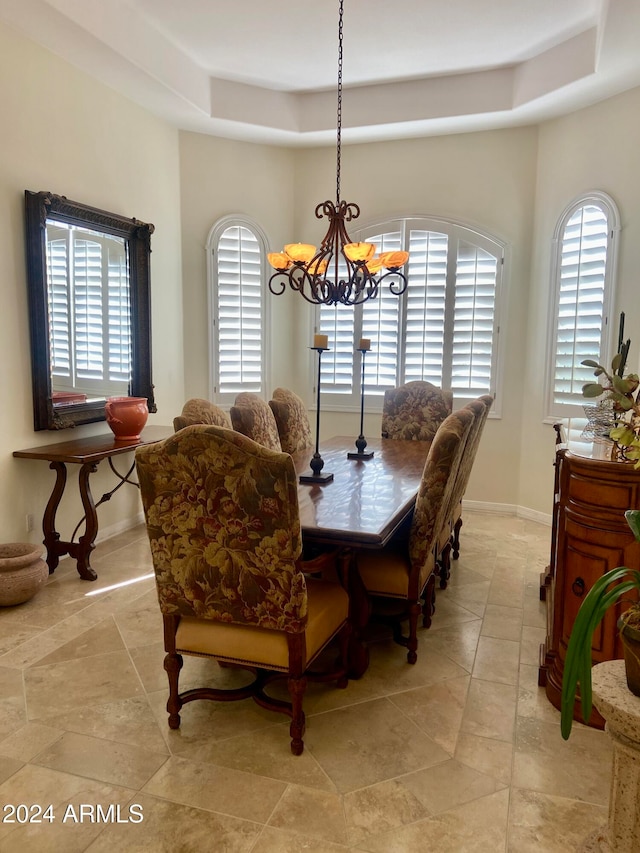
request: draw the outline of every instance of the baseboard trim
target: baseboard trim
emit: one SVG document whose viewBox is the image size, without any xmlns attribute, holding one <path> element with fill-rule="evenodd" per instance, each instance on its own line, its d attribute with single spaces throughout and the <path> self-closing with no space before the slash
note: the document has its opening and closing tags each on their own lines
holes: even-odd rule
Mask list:
<svg viewBox="0 0 640 853">
<path fill-rule="evenodd" d="M 495 503 L 479 501 L 463 500 L 462 506 L 464 511 L 489 513 L 498 515 L 516 517 L 540 523 L 550 527 L 552 523 L 552 516 L 529 508 L 511 504 Z"/>
<path fill-rule="evenodd" d="M 123 520 L 103 528 L 99 528 L 98 534 L 96 538 L 96 543 L 101 542 L 135 527 L 144 522 L 144 514 L 141 510 L 137 515 Z"/>
</svg>

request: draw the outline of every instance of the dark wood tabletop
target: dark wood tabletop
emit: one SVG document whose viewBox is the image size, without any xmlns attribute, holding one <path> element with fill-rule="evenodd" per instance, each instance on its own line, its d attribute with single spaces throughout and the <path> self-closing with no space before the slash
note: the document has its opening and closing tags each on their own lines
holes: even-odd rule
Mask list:
<svg viewBox="0 0 640 853">
<path fill-rule="evenodd" d="M 367 439 L 367 450 L 374 450 L 374 458 L 364 461 L 347 459 L 347 452 L 354 450 L 354 437 L 336 437 L 320 443 L 320 452 L 325 462 L 323 471 L 334 473 L 334 480 L 324 485 L 299 484 L 298 491 L 301 523 L 304 539 L 328 544 L 378 548 L 383 547 L 413 509 L 430 443 L 389 439 Z M 305 450 L 292 454 L 298 475 L 307 472 L 313 451 Z"/>
</svg>

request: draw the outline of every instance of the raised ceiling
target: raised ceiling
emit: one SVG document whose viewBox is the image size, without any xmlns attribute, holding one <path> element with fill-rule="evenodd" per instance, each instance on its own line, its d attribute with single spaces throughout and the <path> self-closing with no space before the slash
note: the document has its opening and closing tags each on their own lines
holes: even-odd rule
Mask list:
<svg viewBox="0 0 640 853">
<path fill-rule="evenodd" d="M 389 139 L 504 127 L 540 121 L 581 108 L 640 84 L 640 0 L 344 0 L 343 141 Z M 290 145 L 315 145 L 335 142 L 338 0 L 16 0 L 0 0 L 0 20 L 182 129 L 234 138 Z"/>
</svg>

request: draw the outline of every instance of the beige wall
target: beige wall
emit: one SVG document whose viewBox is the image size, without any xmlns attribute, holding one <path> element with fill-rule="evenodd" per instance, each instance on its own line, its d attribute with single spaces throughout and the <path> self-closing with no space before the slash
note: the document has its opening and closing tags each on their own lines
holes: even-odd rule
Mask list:
<svg viewBox="0 0 640 853">
<path fill-rule="evenodd" d="M 549 286 L 551 262 L 551 243 L 555 225 L 567 205 L 579 195 L 593 189 L 607 192 L 617 204 L 621 219 L 619 243 L 617 295 L 614 311 L 613 347 L 617 341 L 617 317 L 622 309 L 626 314 L 626 334 L 632 340 L 628 366 L 634 369 L 639 364 L 640 326 L 640 188 L 640 88 L 540 126 L 535 207 L 534 243 L 528 310 L 528 354 L 524 379 L 526 399 L 520 448 L 520 483 L 519 504 L 549 513 L 552 497 L 549 481 L 553 458 L 554 433 L 550 425 L 544 424 L 543 373 L 549 306 Z"/>
<path fill-rule="evenodd" d="M 11 451 L 106 430 L 104 424 L 94 424 L 59 433 L 33 430 L 28 316 L 26 286 L 23 200 L 24 190 L 48 190 L 94 206 L 153 223 L 151 274 L 152 288 L 153 368 L 158 414 L 150 416 L 150 423 L 169 423 L 183 396 L 183 361 L 180 247 L 178 132 L 108 88 L 102 86 L 48 52 L 0 24 L 0 114 L 3 120 L 0 153 L 0 279 L 3 295 L 0 317 L 0 358 L 2 365 L 0 424 L 0 541 L 41 541 L 40 520 L 55 478 L 45 462 L 13 459 Z M 127 487 L 98 511 L 102 533 L 127 525 L 141 511 L 137 490 Z M 70 466 L 69 485 L 58 519 L 63 538 L 69 535 L 82 514 L 76 490 L 77 466 Z M 104 463 L 91 480 L 96 499 L 115 484 Z M 25 528 L 25 513 L 35 514 L 37 528 L 28 536 Z"/>
<path fill-rule="evenodd" d="M 228 215 L 239 214 L 250 218 L 264 230 L 270 246 L 276 251 L 288 240 L 293 228 L 294 181 L 293 154 L 289 149 L 233 141 L 182 131 L 180 138 L 181 215 L 183 236 L 183 296 L 185 332 L 186 397 L 208 397 L 210 385 L 208 339 L 208 291 L 206 245 L 210 230 L 218 220 Z M 290 361 L 298 350 L 292 345 L 296 302 L 292 293 L 277 298 L 269 296 L 267 306 L 271 323 L 270 375 L 267 380 L 267 395 L 278 385 L 295 386 L 295 374 Z"/>
</svg>

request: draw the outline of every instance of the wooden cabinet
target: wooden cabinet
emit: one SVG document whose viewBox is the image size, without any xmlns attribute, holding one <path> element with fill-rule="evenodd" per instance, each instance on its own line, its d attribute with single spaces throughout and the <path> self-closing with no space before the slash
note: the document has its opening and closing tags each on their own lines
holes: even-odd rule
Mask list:
<svg viewBox="0 0 640 853">
<path fill-rule="evenodd" d="M 640 570 L 640 543 L 636 542 L 623 515 L 628 508 L 640 508 L 640 471 L 631 463 L 610 461 L 604 458 L 597 458 L 598 446 L 594 445 L 589 456 L 584 447 L 576 453 L 564 444 L 557 444 L 551 557 L 550 564 L 540 595 L 547 600 L 547 637 L 541 649 L 539 684 L 545 687 L 548 698 L 555 707 L 560 708 L 563 668 L 567 645 L 577 612 L 584 597 L 597 579 L 610 569 L 623 565 Z M 592 659 L 594 664 L 604 661 L 624 657 L 616 626 L 617 617 L 625 605 L 615 608 L 610 608 L 593 636 Z M 605 722 L 594 708 L 590 724 L 602 728 Z M 575 719 L 582 721 L 580 704 L 576 703 Z"/>
</svg>

